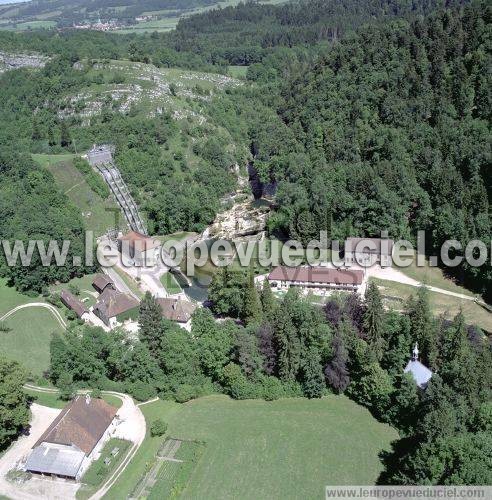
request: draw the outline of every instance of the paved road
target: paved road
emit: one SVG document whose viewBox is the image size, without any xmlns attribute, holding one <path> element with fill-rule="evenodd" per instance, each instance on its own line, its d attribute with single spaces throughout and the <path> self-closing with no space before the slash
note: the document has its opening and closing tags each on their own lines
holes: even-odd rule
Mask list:
<svg viewBox="0 0 492 500">
<path fill-rule="evenodd" d="M 20 305 L 12 309 L 5 314 L 1 318 L 0 316 L 0 321 L 4 321 L 16 312 L 23 309 L 34 307 L 39 307 L 47 309 L 53 314 L 55 318 L 60 324 L 63 328 L 67 328 L 67 324 L 65 320 L 58 309 L 54 306 L 50 304 L 38 302 L 31 303 Z"/>
<path fill-rule="evenodd" d="M 108 275 L 112 279 L 118 291 L 129 294 L 130 295 L 138 300 L 138 298 L 128 286 L 118 273 L 112 268 L 104 268 L 104 273 Z"/>
</svg>

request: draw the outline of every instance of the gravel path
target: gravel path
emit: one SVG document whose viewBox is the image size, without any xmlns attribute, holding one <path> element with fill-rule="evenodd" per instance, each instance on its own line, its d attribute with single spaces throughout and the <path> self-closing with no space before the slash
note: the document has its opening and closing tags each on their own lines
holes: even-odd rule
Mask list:
<svg viewBox="0 0 492 500">
<path fill-rule="evenodd" d="M 60 324 L 63 328 L 67 328 L 67 324 L 58 309 L 54 306 L 50 304 L 38 302 L 31 303 L 20 305 L 12 309 L 5 314 L 1 318 L 0 316 L 0 321 L 4 321 L 16 312 L 23 309 L 34 307 L 41 307 L 49 310 L 53 314 L 55 318 Z"/>
</svg>

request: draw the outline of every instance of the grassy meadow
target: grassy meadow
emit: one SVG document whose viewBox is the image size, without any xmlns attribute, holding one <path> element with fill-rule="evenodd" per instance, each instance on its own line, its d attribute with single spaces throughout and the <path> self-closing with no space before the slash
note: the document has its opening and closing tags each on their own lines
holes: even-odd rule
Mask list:
<svg viewBox="0 0 492 500">
<path fill-rule="evenodd" d="M 54 317 L 51 312 L 43 308 L 28 308 L 16 312 L 2 323 L 11 329 L 8 332 L 0 331 L 0 351 L 4 356 L 19 362 L 31 372 L 35 376 L 42 376 L 43 372 L 49 368 L 50 362 L 50 342 L 52 334 L 56 332 L 63 332 L 63 328 Z"/>
<path fill-rule="evenodd" d="M 52 173 L 58 186 L 70 199 L 76 207 L 80 210 L 86 229 L 94 231 L 95 237 L 100 236 L 105 233 L 107 229 L 114 227 L 114 211 L 117 207 L 111 199 L 104 200 L 90 188 L 83 176 L 75 167 L 71 161 L 74 155 L 50 155 L 34 154 L 33 158 L 37 163 L 46 168 Z"/>
<path fill-rule="evenodd" d="M 158 417 L 169 423 L 167 437 L 205 442 L 205 450 L 180 498 L 188 499 L 265 498 L 321 498 L 326 484 L 374 484 L 382 468 L 378 456 L 383 449 L 389 449 L 390 442 L 397 437 L 396 431 L 388 426 L 377 422 L 367 410 L 357 405 L 345 397 L 329 396 L 319 400 L 287 399 L 270 402 L 259 400 L 234 401 L 220 394 L 198 399 L 182 405 L 167 401 L 159 401 L 141 406 L 149 426 Z M 148 436 L 136 456 L 106 497 L 110 499 L 126 498 L 131 493 L 166 437 L 157 438 Z"/>
</svg>

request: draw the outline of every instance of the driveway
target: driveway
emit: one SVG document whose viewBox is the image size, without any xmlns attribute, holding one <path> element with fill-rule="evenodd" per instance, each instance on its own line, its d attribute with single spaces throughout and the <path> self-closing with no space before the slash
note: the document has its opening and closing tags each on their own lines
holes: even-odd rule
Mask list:
<svg viewBox="0 0 492 500">
<path fill-rule="evenodd" d="M 117 468 L 96 493 L 89 500 L 96 500 L 102 498 L 115 483 L 133 458 L 144 440 L 146 435 L 146 423 L 145 418 L 139 407 L 134 402 L 130 396 L 124 394 L 112 392 L 103 392 L 106 394 L 111 394 L 120 398 L 123 403 L 117 414 L 120 421 L 115 430 L 114 437 L 124 439 L 132 442 L 133 444 L 130 450 L 125 458 Z"/>
<path fill-rule="evenodd" d="M 29 480 L 23 483 L 14 483 L 7 480 L 5 476 L 11 470 L 16 468 L 18 464 L 26 459 L 32 447 L 61 410 L 49 408 L 35 404 L 31 404 L 31 426 L 28 435 L 21 436 L 8 450 L 0 459 L 0 494 L 4 495 L 10 498 L 22 500 L 37 500 L 47 498 L 57 500 L 61 500 L 73 498 L 81 484 L 60 480 L 53 480 L 46 478 L 33 477 Z"/>
</svg>

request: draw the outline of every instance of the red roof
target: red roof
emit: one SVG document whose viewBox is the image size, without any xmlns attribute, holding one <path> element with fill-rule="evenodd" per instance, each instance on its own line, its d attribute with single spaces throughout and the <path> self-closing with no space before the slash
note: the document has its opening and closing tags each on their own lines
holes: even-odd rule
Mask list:
<svg viewBox="0 0 492 500">
<path fill-rule="evenodd" d="M 83 396 L 77 396 L 73 401 L 68 404 L 56 418 L 35 444 L 33 448 L 37 447 L 44 442 L 66 445 L 75 445 L 87 455 L 89 455 L 106 431 L 118 410 L 101 399 L 90 398 Z"/>
<path fill-rule="evenodd" d="M 269 280 L 316 283 L 331 284 L 356 285 L 362 284 L 364 274 L 362 270 L 348 269 L 336 269 L 324 267 L 295 267 L 279 266 L 272 271 L 268 277 Z"/>
</svg>

